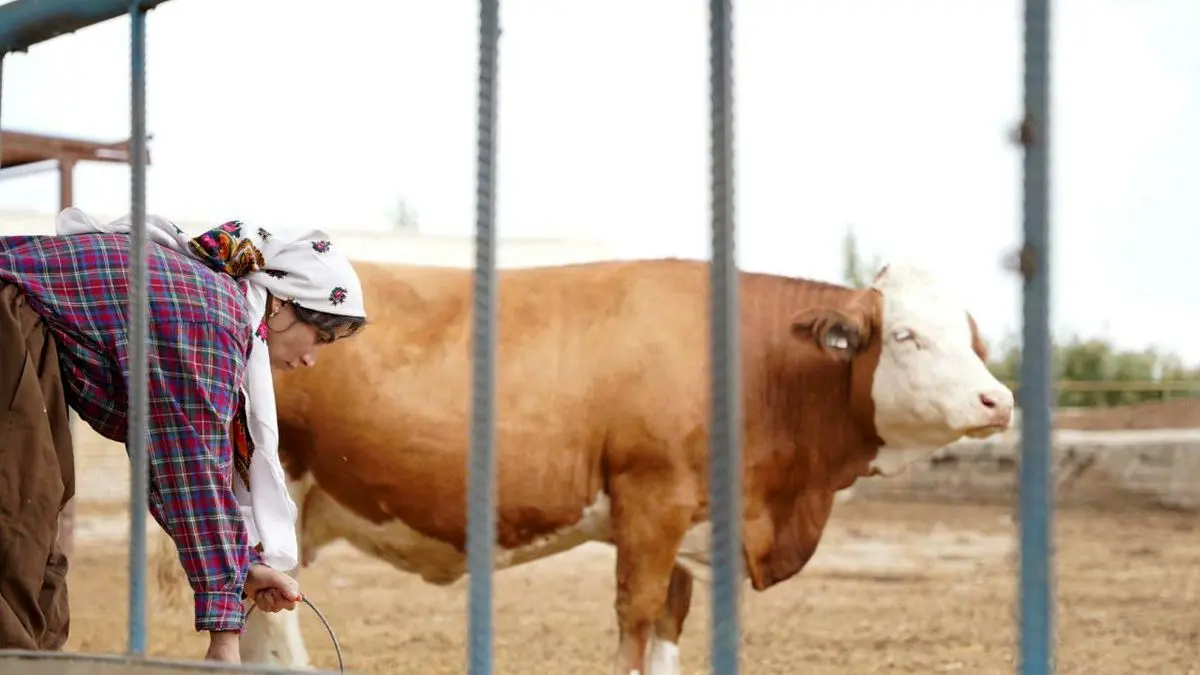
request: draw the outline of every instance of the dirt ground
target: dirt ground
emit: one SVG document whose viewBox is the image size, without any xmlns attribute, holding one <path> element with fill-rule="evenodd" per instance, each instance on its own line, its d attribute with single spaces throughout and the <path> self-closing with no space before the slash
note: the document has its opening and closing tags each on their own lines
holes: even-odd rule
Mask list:
<svg viewBox="0 0 1200 675">
<path fill-rule="evenodd" d="M 1014 671 L 1016 574 L 1012 553 L 1015 533 L 1008 508 L 985 506 L 852 502 L 838 506 L 813 563 L 797 577 L 761 594 L 744 587 L 742 664 L 748 675 L 919 673 L 1005 674 Z M 1195 515 L 1148 511 L 1105 511 L 1075 508 L 1056 513 L 1056 580 L 1058 595 L 1058 672 L 1065 675 L 1200 674 L 1200 522 Z M 351 672 L 396 675 L 434 675 L 466 672 L 466 582 L 446 588 L 433 587 L 341 545 L 329 548 L 300 578 L 305 591 L 333 623 Z M 612 552 L 597 545 L 495 576 L 495 648 L 497 673 L 608 673 L 615 644 Z M 73 621 L 68 651 L 118 653 L 126 647 L 127 560 L 126 465 L 122 448 L 81 438 L 76 550 L 70 575 Z M 207 642 L 192 630 L 190 613 L 156 607 L 151 594 L 151 654 L 176 658 L 199 658 Z M 706 584 L 698 583 L 681 645 L 685 672 L 708 672 L 709 596 Z M 301 622 L 309 651 L 319 667 L 336 667 L 332 645 L 317 617 L 301 606 Z M 1193 419 L 1198 407 L 1172 414 L 1178 419 Z"/>
<path fill-rule="evenodd" d="M 802 575 L 762 594 L 744 591 L 742 671 L 753 675 L 916 673 L 1006 674 L 1013 672 L 1015 572 L 1011 564 L 1013 530 L 1005 508 L 854 503 L 839 506 L 816 558 Z M 1136 672 L 1183 674 L 1200 672 L 1200 544 L 1195 517 L 1176 513 L 1073 511 L 1060 511 L 1056 535 L 1058 601 L 1058 672 L 1066 674 L 1126 675 Z M 434 588 L 344 547 L 330 548 L 301 578 L 305 590 L 335 627 L 350 671 L 383 675 L 439 675 L 465 672 L 466 584 Z M 598 546 L 497 574 L 495 582 L 496 673 L 565 672 L 607 674 L 615 639 L 611 553 Z M 74 615 L 70 651 L 119 652 L 125 649 L 127 550 L 111 537 L 124 534 L 124 514 L 84 509 L 81 513 L 77 550 L 70 579 Z M 199 658 L 205 639 L 192 631 L 189 613 L 151 608 L 151 653 L 172 658 Z M 709 593 L 698 583 L 682 644 L 684 672 L 707 672 Z M 306 643 L 318 667 L 336 667 L 331 644 L 320 623 L 307 607 L 299 608 Z"/>
</svg>

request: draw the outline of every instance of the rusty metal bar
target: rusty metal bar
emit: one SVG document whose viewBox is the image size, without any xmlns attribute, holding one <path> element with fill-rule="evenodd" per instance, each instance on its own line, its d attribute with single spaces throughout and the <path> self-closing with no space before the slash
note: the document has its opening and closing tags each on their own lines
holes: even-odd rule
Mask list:
<svg viewBox="0 0 1200 675">
<path fill-rule="evenodd" d="M 77 159 L 71 158 L 63 158 L 58 161 L 59 167 L 59 205 L 60 211 L 73 205 L 74 185 L 74 170 Z"/>
</svg>

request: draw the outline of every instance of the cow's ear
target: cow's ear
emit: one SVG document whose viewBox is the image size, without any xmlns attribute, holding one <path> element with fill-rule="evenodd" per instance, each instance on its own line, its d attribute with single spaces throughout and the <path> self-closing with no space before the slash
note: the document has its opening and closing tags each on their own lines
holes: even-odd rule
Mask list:
<svg viewBox="0 0 1200 675">
<path fill-rule="evenodd" d="M 865 348 L 870 338 L 870 328 L 864 317 L 838 309 L 822 308 L 813 308 L 801 312 L 792 318 L 791 333 L 796 339 L 813 344 L 824 352 L 838 359 L 847 361 L 853 358 Z"/>
</svg>

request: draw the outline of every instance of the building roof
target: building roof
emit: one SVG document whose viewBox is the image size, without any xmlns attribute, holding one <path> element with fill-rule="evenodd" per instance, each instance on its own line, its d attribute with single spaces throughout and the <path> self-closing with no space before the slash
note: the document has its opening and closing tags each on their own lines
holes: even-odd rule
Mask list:
<svg viewBox="0 0 1200 675">
<path fill-rule="evenodd" d="M 89 161 L 128 163 L 132 161 L 130 140 L 104 142 L 63 136 L 5 130 L 0 132 L 0 169 L 22 166 L 50 160 Z M 147 148 L 146 163 L 150 163 L 150 154 Z"/>
</svg>

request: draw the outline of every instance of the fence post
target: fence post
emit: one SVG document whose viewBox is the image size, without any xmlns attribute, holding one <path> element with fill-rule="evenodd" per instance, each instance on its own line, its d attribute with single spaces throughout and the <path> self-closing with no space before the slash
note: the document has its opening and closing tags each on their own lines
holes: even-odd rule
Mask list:
<svg viewBox="0 0 1200 675">
<path fill-rule="evenodd" d="M 127 439 L 131 463 L 129 567 L 130 573 L 128 652 L 132 655 L 145 657 L 147 644 L 146 580 L 147 570 L 146 514 L 148 507 L 148 292 L 145 219 L 146 211 L 146 137 L 145 63 L 146 57 L 146 11 L 135 2 L 131 6 L 131 147 L 133 158 L 131 179 L 132 225 L 129 259 L 129 406 Z"/>
<path fill-rule="evenodd" d="M 495 185 L 499 10 L 498 0 L 480 0 L 476 212 L 472 362 L 473 370 L 467 505 L 468 519 L 467 546 L 468 568 L 468 675 L 490 675 L 493 668 L 493 566 L 496 531 L 496 461 L 494 445 L 494 409 L 496 330 L 495 234 Z"/>
<path fill-rule="evenodd" d="M 711 212 L 712 260 L 710 264 L 711 416 L 709 452 L 709 485 L 713 572 L 711 624 L 711 655 L 713 672 L 722 675 L 737 675 L 739 668 L 740 622 L 738 597 L 742 576 L 741 533 L 741 376 L 739 279 L 735 251 L 733 68 L 732 63 L 732 0 L 710 0 L 710 18 Z"/>
<path fill-rule="evenodd" d="M 1020 128 L 1020 140 L 1024 148 L 1023 169 L 1024 247 L 1020 256 L 1020 269 L 1023 279 L 1023 351 L 1020 377 L 1022 409 L 1019 502 L 1020 548 L 1020 654 L 1018 668 L 1021 675 L 1049 675 L 1053 670 L 1053 595 L 1051 555 L 1052 524 L 1051 447 L 1050 429 L 1053 394 L 1051 387 L 1051 351 L 1049 335 L 1049 305 L 1051 274 L 1049 238 L 1049 153 L 1050 149 L 1049 56 L 1049 0 L 1024 0 L 1024 81 L 1025 115 Z"/>
</svg>

